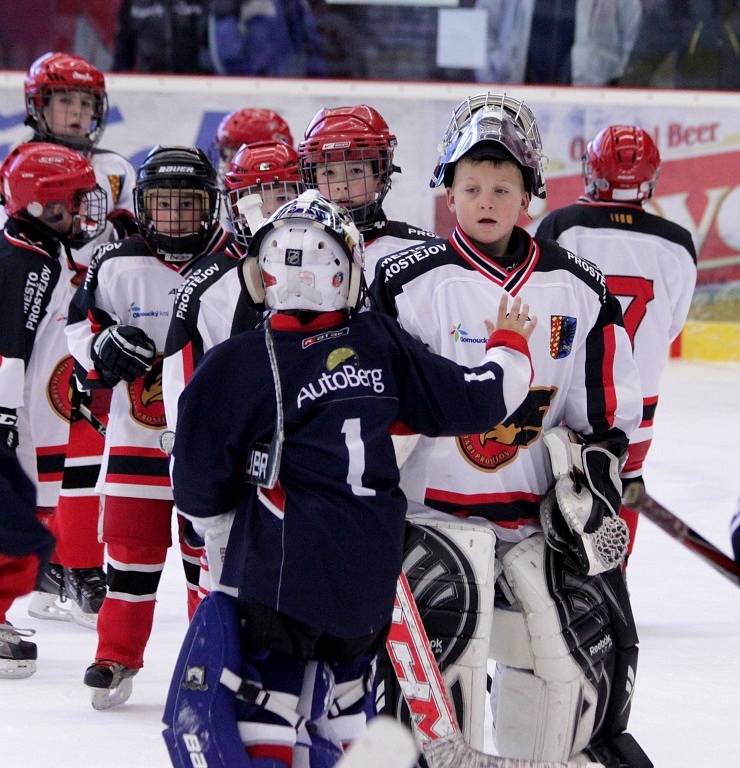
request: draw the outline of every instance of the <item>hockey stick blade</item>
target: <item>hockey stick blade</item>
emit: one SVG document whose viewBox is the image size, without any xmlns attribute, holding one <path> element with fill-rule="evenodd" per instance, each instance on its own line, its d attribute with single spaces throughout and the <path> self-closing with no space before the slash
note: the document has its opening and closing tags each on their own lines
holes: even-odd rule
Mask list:
<svg viewBox="0 0 740 768">
<path fill-rule="evenodd" d="M 389 717 L 379 716 L 371 721 L 363 734 L 356 740 L 337 764 L 336 768 L 412 768 L 418 759 L 419 749 L 411 733 L 399 722 Z"/>
<path fill-rule="evenodd" d="M 389 657 L 399 681 L 402 693 L 411 713 L 415 733 L 429 768 L 603 768 L 601 763 L 568 763 L 553 761 L 537 761 L 493 756 L 478 751 L 465 742 L 456 719 L 449 695 L 434 656 L 408 581 L 402 572 L 398 581 L 392 621 L 386 646 Z"/>
<path fill-rule="evenodd" d="M 719 573 L 736 585 L 740 587 L 740 565 L 724 553 L 695 530 L 648 494 L 644 493 L 634 501 L 628 501 L 627 506 L 634 508 L 672 537 L 696 554 Z"/>
</svg>

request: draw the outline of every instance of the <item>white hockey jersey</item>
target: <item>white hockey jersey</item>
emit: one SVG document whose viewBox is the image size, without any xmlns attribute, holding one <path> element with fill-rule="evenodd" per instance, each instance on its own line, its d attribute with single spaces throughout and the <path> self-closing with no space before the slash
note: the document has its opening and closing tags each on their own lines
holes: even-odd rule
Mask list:
<svg viewBox="0 0 740 768">
<path fill-rule="evenodd" d="M 379 308 L 397 316 L 400 325 L 436 352 L 469 367 L 479 359 L 487 338 L 485 319 L 494 321 L 502 292 L 528 303 L 539 321 L 529 343 L 535 373 L 528 397 L 511 417 L 483 432 L 455 438 L 420 438 L 402 469 L 401 478 L 411 513 L 423 506 L 462 516 L 477 516 L 489 519 L 501 539 L 513 541 L 526 537 L 539 526 L 538 503 L 552 483 L 549 459 L 541 437 L 544 431 L 562 423 L 593 440 L 606 440 L 614 453 L 622 453 L 640 417 L 639 381 L 617 300 L 606 291 L 603 277 L 597 268 L 552 244 L 535 241 L 523 230 L 516 227 L 511 238 L 508 270 L 483 255 L 459 229 L 447 240 L 437 239 L 386 258 L 379 263 L 373 294 Z"/>
<path fill-rule="evenodd" d="M 654 416 L 658 400 L 660 378 L 667 360 L 670 345 L 682 329 L 688 313 L 697 277 L 696 256 L 690 233 L 681 226 L 646 212 L 641 205 L 595 201 L 583 196 L 574 204 L 552 212 L 543 219 L 537 231 L 537 238 L 555 240 L 565 249 L 595 264 L 605 275 L 608 289 L 621 302 L 625 328 L 632 342 L 634 357 L 640 376 L 643 408 L 641 422 L 630 438 L 629 455 L 621 475 L 626 478 L 639 476 L 652 438 Z"/>
<path fill-rule="evenodd" d="M 114 386 L 101 471 L 95 491 L 109 495 L 143 498 L 172 499 L 169 472 L 169 458 L 160 447 L 160 437 L 165 428 L 165 419 L 162 386 L 162 355 L 173 308 L 173 301 L 181 284 L 204 259 L 208 260 L 227 245 L 229 236 L 219 228 L 204 256 L 185 264 L 170 263 L 156 257 L 141 236 L 135 235 L 120 242 L 104 245 L 97 251 L 83 283 L 75 295 L 71 305 L 67 335 L 70 351 L 87 372 L 86 384 L 92 388 L 101 384 L 91 358 L 92 343 L 96 334 L 112 324 L 133 325 L 142 329 L 156 343 L 157 353 L 152 371 L 130 383 L 122 381 Z"/>
<path fill-rule="evenodd" d="M 16 219 L 9 219 L 0 237 L 0 279 L 3 307 L 0 323 L 0 409 L 17 412 L 19 437 L 18 456 L 23 468 L 36 485 L 38 506 L 56 506 L 61 484 L 63 466 L 69 431 L 70 403 L 70 385 L 73 362 L 66 345 L 65 330 L 69 305 L 81 275 L 57 241 L 47 239 L 41 240 L 35 230 Z"/>
<path fill-rule="evenodd" d="M 255 327 L 262 318 L 262 308 L 253 304 L 241 279 L 239 252 L 234 247 L 206 262 L 202 261 L 186 282 L 182 284 L 175 299 L 174 310 L 166 341 L 162 377 L 165 412 L 168 429 L 174 431 L 177 419 L 177 406 L 179 397 L 205 352 L 235 334 Z"/>
<path fill-rule="evenodd" d="M 372 286 L 378 262 L 386 256 L 436 238 L 435 234 L 413 227 L 406 223 L 387 219 L 382 214 L 373 225 L 362 230 L 364 241 L 364 260 L 363 273 L 367 287 Z"/>
</svg>

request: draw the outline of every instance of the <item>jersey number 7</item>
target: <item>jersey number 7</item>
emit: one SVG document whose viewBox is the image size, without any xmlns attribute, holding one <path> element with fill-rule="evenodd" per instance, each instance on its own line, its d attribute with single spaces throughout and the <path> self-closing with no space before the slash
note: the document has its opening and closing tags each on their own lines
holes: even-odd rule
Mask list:
<svg viewBox="0 0 740 768">
<path fill-rule="evenodd" d="M 634 348 L 634 337 L 647 312 L 647 306 L 654 298 L 653 281 L 643 277 L 623 275 L 607 275 L 606 280 L 607 289 L 616 297 L 626 297 L 630 300 L 623 313 L 624 326 Z"/>
</svg>

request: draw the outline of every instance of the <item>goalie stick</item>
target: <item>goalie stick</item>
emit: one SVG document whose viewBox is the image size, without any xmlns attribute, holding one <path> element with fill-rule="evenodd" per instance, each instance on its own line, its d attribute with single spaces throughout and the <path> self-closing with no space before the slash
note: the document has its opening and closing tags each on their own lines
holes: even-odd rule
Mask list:
<svg viewBox="0 0 740 768">
<path fill-rule="evenodd" d="M 740 587 L 740 565 L 733 560 L 686 523 L 645 492 L 641 492 L 635 499 L 629 498 L 624 499 L 626 506 L 637 510 L 665 532 L 696 554 L 719 573 L 736 585 Z"/>
<path fill-rule="evenodd" d="M 392 621 L 386 647 L 405 700 L 410 710 L 415 732 L 422 749 L 422 753 L 430 768 L 604 768 L 600 763 L 568 763 L 499 757 L 479 752 L 465 742 L 459 726 L 442 677 L 432 651 L 407 578 L 402 572 L 398 581 Z"/>
</svg>

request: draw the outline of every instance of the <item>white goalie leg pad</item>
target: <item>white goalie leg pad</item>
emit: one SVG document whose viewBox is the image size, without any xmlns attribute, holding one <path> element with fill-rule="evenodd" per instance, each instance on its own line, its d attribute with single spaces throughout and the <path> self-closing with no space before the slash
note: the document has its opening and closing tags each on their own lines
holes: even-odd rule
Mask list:
<svg viewBox="0 0 740 768">
<path fill-rule="evenodd" d="M 422 515 L 414 515 L 408 528 L 403 567 L 412 589 L 437 662 L 441 670 L 463 732 L 468 743 L 476 749 L 482 749 L 484 744 L 485 695 L 487 679 L 487 663 L 493 613 L 495 533 L 487 523 L 462 520 L 441 513 L 432 512 Z"/>
<path fill-rule="evenodd" d="M 575 660 L 565 641 L 557 608 L 549 590 L 544 570 L 545 541 L 542 534 L 536 534 L 511 548 L 502 558 L 503 574 L 515 603 L 511 609 L 496 608 L 494 612 L 494 632 L 491 652 L 497 663 L 491 695 L 495 746 L 500 754 L 530 760 L 567 761 L 572 754 L 579 752 L 587 745 L 593 732 L 598 693 Z"/>
</svg>

